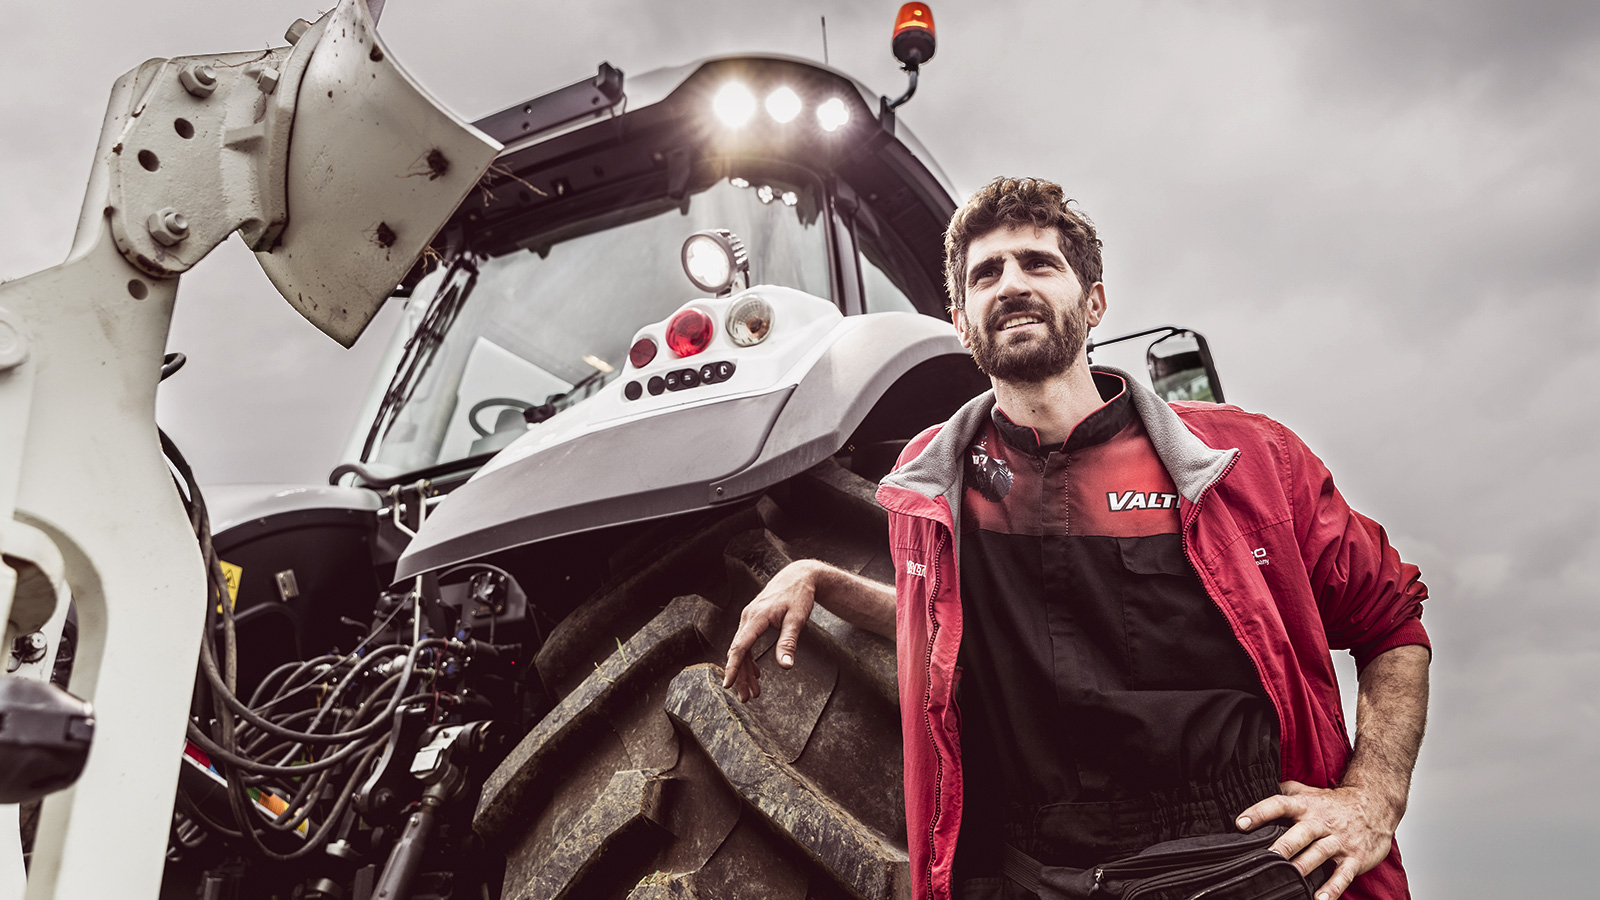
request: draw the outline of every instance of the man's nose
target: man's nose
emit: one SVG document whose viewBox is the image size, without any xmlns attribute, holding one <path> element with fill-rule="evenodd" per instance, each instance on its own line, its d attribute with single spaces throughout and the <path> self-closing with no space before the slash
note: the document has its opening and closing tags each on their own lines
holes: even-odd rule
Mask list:
<svg viewBox="0 0 1600 900">
<path fill-rule="evenodd" d="M 1001 299 L 1029 296 L 1032 292 L 1023 276 L 1022 268 L 1016 260 L 1007 260 L 1003 267 L 997 287 L 997 297 Z"/>
</svg>

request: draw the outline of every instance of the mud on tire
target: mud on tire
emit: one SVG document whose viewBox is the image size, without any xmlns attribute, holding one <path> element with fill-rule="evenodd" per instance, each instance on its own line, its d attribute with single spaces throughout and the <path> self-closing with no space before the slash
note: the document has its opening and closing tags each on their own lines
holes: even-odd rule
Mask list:
<svg viewBox="0 0 1600 900">
<path fill-rule="evenodd" d="M 744 705 L 721 687 L 722 663 L 741 609 L 791 558 L 819 558 L 886 583 L 892 581 L 883 511 L 871 500 L 875 485 L 830 461 L 776 488 L 758 502 L 649 553 L 647 562 L 585 603 L 551 634 L 534 661 L 556 703 L 485 783 L 473 829 L 506 854 L 504 900 L 580 897 L 681 898 L 889 898 L 909 896 L 893 642 L 849 626 L 819 607 L 803 635 L 795 668 L 783 672 L 769 657 L 775 631 L 755 647 L 764 671 L 761 697 Z M 720 549 L 721 565 L 705 565 Z"/>
</svg>

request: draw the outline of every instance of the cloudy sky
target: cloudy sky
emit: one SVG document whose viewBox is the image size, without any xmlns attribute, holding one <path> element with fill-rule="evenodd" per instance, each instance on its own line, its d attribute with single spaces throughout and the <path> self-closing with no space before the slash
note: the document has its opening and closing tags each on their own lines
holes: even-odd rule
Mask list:
<svg viewBox="0 0 1600 900">
<path fill-rule="evenodd" d="M 936 3 L 941 45 L 903 116 L 964 192 L 999 174 L 1039 174 L 1063 182 L 1102 228 L 1112 311 L 1106 333 L 1172 321 L 1208 334 L 1232 401 L 1274 415 L 1301 433 L 1331 466 L 1350 501 L 1380 521 L 1433 588 L 1426 619 L 1436 643 L 1432 721 L 1401 841 L 1418 896 L 1531 896 L 1593 889 L 1584 873 L 1600 835 L 1600 520 L 1595 386 L 1600 382 L 1600 6 L 1591 3 L 1376 0 L 1288 4 L 1240 0 Z M 395 56 L 441 100 L 471 119 L 591 74 L 602 59 L 632 73 L 741 50 L 821 57 L 820 16 L 827 15 L 830 60 L 885 94 L 904 86 L 886 47 L 896 2 L 524 2 L 390 0 L 381 28 Z M 59 263 L 67 250 L 111 81 L 146 58 L 275 46 L 294 17 L 315 18 L 316 5 L 178 0 L 141 4 L 68 0 L 8 6 L 0 60 L 0 279 Z M 184 278 L 170 345 L 189 354 L 191 366 L 164 389 L 159 415 L 208 481 L 321 481 L 335 460 L 394 319 L 391 309 L 350 352 L 319 335 L 282 302 L 236 240 Z"/>
</svg>

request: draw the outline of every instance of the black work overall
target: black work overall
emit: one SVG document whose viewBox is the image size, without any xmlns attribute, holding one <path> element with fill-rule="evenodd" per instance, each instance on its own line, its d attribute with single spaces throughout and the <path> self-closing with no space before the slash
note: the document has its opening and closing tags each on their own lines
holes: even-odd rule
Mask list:
<svg viewBox="0 0 1600 900">
<path fill-rule="evenodd" d="M 1082 422 L 1062 446 L 1040 447 L 1033 430 L 1016 426 L 1000 412 L 975 440 L 965 474 L 960 547 L 963 624 L 957 697 L 961 723 L 963 810 L 953 883 L 956 898 L 1032 897 L 1001 875 L 1006 843 L 1047 865 L 1089 868 L 1170 839 L 1233 831 L 1236 816 L 1254 802 L 1278 792 L 1280 764 L 1276 716 L 1253 663 L 1187 563 L 1178 529 L 1176 493 L 1118 381 L 1099 385 L 1108 402 Z"/>
</svg>

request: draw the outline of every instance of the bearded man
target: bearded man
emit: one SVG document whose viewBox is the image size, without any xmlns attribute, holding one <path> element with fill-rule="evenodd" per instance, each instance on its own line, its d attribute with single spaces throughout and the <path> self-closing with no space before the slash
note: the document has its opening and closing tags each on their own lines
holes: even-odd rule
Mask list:
<svg viewBox="0 0 1600 900">
<path fill-rule="evenodd" d="M 897 582 L 894 589 L 809 560 L 786 567 L 747 607 L 730 648 L 724 681 L 745 701 L 760 694 L 752 646 L 768 627 L 781 629 L 774 654 L 788 668 L 813 603 L 897 641 L 911 881 L 918 898 L 1061 897 L 1095 892 L 1101 865 L 1165 842 L 1258 832 L 1322 900 L 1408 896 L 1393 835 L 1403 814 L 1425 719 L 1431 649 L 1419 618 L 1426 589 L 1372 521 L 1349 509 L 1320 460 L 1283 425 L 1228 405 L 1164 402 L 1121 372 L 1088 365 L 1085 335 L 1103 318 L 1107 303 L 1096 230 L 1049 181 L 999 178 L 955 212 L 945 240 L 953 326 L 995 388 L 910 442 L 877 494 L 888 513 Z M 1360 672 L 1355 748 L 1348 743 L 1329 649 L 1350 649 Z"/>
</svg>

